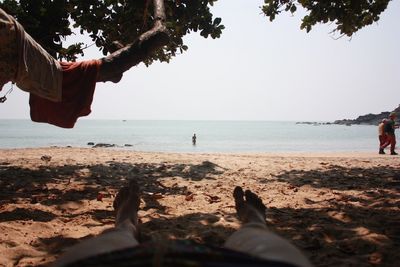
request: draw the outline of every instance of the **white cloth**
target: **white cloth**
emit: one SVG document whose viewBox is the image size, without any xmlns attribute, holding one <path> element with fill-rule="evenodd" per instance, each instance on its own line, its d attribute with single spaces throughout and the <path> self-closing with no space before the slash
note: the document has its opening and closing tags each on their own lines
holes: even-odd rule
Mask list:
<svg viewBox="0 0 400 267">
<path fill-rule="evenodd" d="M 7 21 L 12 21 L 15 26 L 9 34 L 16 34 L 16 45 L 14 46 L 17 52 L 17 61 L 14 57 L 13 62 L 9 62 L 11 65 L 17 63 L 17 68 L 16 75 L 7 78 L 9 79 L 7 80 L 15 82 L 20 89 L 55 102 L 61 101 L 62 97 L 62 69 L 60 63 L 57 61 L 49 54 L 27 33 L 25 31 L 21 24 L 17 22 L 14 18 L 0 9 L 1 17 L 7 16 Z"/>
<path fill-rule="evenodd" d="M 312 267 L 312 265 L 302 252 L 293 245 L 287 240 L 270 231 L 265 224 L 257 223 L 247 223 L 229 237 L 225 243 L 224 247 L 237 251 L 243 252 L 263 259 L 272 260 L 289 263 L 301 267 Z"/>
</svg>

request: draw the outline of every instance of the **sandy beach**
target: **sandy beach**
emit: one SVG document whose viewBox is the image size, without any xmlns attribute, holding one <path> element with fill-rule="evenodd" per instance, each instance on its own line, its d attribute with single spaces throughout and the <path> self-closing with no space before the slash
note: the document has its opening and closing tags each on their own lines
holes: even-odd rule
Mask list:
<svg viewBox="0 0 400 267">
<path fill-rule="evenodd" d="M 239 227 L 231 194 L 234 187 L 240 185 L 259 194 L 268 206 L 267 217 L 269 227 L 288 239 L 301 248 L 316 266 L 400 266 L 400 157 L 362 153 L 306 154 L 209 154 L 153 153 L 106 149 L 80 148 L 53 148 L 0 150 L 0 266 L 30 266 L 47 265 L 56 259 L 64 250 L 113 226 L 114 216 L 112 205 L 116 192 L 129 179 L 136 179 L 143 190 L 140 215 L 143 240 L 173 238 L 189 238 L 197 241 L 221 245 L 228 236 Z"/>
</svg>

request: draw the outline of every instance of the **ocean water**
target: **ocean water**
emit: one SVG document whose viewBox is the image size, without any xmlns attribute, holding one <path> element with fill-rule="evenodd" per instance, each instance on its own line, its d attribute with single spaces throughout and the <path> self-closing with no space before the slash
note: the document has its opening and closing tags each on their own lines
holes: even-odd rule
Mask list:
<svg viewBox="0 0 400 267">
<path fill-rule="evenodd" d="M 291 122 L 249 121 L 153 121 L 129 120 L 125 121 L 119 120 L 79 120 L 74 129 L 64 129 L 45 124 L 35 123 L 28 120 L 0 120 L 0 148 L 23 148 L 57 146 L 89 147 L 87 142 L 115 144 L 119 149 L 126 149 L 140 151 L 180 152 L 250 152 L 351 152 L 364 152 L 368 151 L 377 152 L 377 126 L 309 125 Z M 194 132 L 197 136 L 197 144 L 193 147 L 191 139 Z"/>
</svg>

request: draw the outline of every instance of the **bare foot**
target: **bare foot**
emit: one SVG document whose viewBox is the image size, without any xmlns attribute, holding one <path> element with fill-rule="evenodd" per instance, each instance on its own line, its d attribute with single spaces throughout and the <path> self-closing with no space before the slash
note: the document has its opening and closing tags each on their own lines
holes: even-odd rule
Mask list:
<svg viewBox="0 0 400 267">
<path fill-rule="evenodd" d="M 140 204 L 140 198 L 139 187 L 136 181 L 131 180 L 128 185 L 120 189 L 113 203 L 113 206 L 116 212 L 116 218 L 115 222 L 116 226 L 120 225 L 122 223 L 127 220 L 130 220 L 132 224 L 136 227 L 138 226 L 138 212 Z"/>
<path fill-rule="evenodd" d="M 234 188 L 233 196 L 235 200 L 235 205 L 238 217 L 243 223 L 252 222 L 259 222 L 265 224 L 266 216 L 265 211 L 266 213 L 266 207 L 258 196 L 249 190 L 243 191 L 242 187 L 238 186 Z"/>
</svg>

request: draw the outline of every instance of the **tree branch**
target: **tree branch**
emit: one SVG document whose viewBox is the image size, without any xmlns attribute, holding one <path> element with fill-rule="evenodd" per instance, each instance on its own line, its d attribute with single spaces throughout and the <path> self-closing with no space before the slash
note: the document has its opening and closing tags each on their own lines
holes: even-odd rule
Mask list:
<svg viewBox="0 0 400 267">
<path fill-rule="evenodd" d="M 120 81 L 124 72 L 143 61 L 156 51 L 165 45 L 169 43 L 169 35 L 165 25 L 166 16 L 165 15 L 164 0 L 153 0 L 154 16 L 154 23 L 153 28 L 139 36 L 139 38 L 132 43 L 127 45 L 124 47 L 101 59 L 102 63 L 99 73 L 97 81 L 102 82 L 111 81 L 116 83 Z"/>
</svg>

